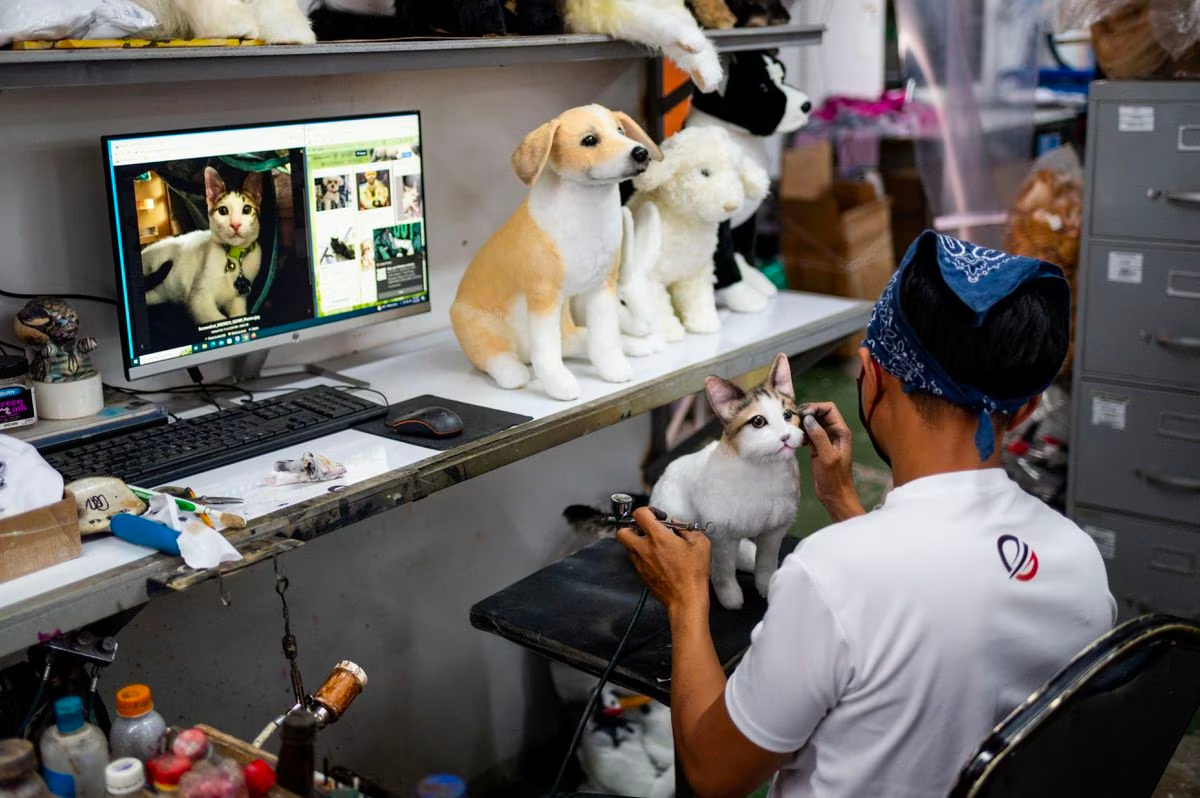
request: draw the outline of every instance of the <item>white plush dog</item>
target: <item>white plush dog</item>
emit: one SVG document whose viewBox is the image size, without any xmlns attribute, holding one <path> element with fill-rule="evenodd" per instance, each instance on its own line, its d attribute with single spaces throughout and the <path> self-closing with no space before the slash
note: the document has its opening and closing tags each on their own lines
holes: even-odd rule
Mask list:
<svg viewBox="0 0 1200 798">
<path fill-rule="evenodd" d="M 548 395 L 563 401 L 579 397 L 578 380 L 562 362 L 564 356 L 588 356 L 602 380 L 626 383 L 634 376 L 622 349 L 616 295 L 624 224 L 619 189 L 621 181 L 640 174 L 662 155 L 658 147 L 628 115 L 595 104 L 571 109 L 528 134 L 513 155 L 514 170 L 531 191 L 513 215 L 485 242 L 467 268 L 449 313 L 457 339 L 473 365 L 489 374 L 501 388 L 515 389 L 529 382 L 528 362 Z M 585 332 L 574 327 L 568 303 L 573 296 L 581 296 L 586 306 L 588 326 Z"/>
<path fill-rule="evenodd" d="M 727 220 L 748 200 L 761 200 L 766 194 L 770 183 L 766 171 L 744 155 L 725 130 L 717 127 L 686 128 L 663 142 L 663 158 L 633 180 L 637 192 L 629 202 L 636 215 L 645 204 L 655 205 L 661 219 L 661 253 L 651 273 L 650 289 L 658 309 L 660 334 L 668 341 L 680 341 L 686 333 L 716 333 L 720 328 L 713 283 L 713 257 L 720 223 Z"/>
</svg>

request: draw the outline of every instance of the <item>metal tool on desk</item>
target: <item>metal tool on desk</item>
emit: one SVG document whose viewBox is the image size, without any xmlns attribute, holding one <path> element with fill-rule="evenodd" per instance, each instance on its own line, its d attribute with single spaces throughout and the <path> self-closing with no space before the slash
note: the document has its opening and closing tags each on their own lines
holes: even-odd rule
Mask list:
<svg viewBox="0 0 1200 798">
<path fill-rule="evenodd" d="M 186 499 L 201 504 L 213 506 L 239 504 L 244 503 L 244 499 L 237 497 L 232 497 L 199 495 L 191 488 L 168 485 L 154 488 L 159 492 L 178 498 Z"/>
<path fill-rule="evenodd" d="M 610 496 L 612 514 L 604 518 L 604 523 L 617 526 L 626 527 L 635 526 L 637 522 L 632 518 L 633 500 L 632 496 L 622 493 L 615 493 Z M 661 509 L 650 506 L 649 509 L 657 520 L 665 526 L 674 530 L 704 531 L 704 527 L 699 522 L 685 522 L 674 519 L 670 519 L 667 513 Z"/>
<path fill-rule="evenodd" d="M 220 509 L 179 497 L 130 485 L 129 489 L 138 497 L 148 502 L 156 495 L 168 495 L 181 510 L 193 512 L 200 516 L 210 516 L 217 519 L 226 527 L 239 529 L 244 528 L 247 524 L 246 518 L 235 513 L 226 512 Z"/>
</svg>

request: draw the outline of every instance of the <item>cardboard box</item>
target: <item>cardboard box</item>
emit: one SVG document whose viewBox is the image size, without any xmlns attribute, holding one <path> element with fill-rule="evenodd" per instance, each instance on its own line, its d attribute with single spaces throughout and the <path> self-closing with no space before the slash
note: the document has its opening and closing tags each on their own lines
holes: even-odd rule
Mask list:
<svg viewBox="0 0 1200 798">
<path fill-rule="evenodd" d="M 816 200 L 829 193 L 834 183 L 832 146 L 826 139 L 809 146 L 789 149 L 784 152 L 781 168 L 779 195 L 782 200 Z"/>
<path fill-rule="evenodd" d="M 68 490 L 61 501 L 51 505 L 0 520 L 0 582 L 5 582 L 80 556 L 81 547 L 78 511 L 74 497 Z"/>
</svg>

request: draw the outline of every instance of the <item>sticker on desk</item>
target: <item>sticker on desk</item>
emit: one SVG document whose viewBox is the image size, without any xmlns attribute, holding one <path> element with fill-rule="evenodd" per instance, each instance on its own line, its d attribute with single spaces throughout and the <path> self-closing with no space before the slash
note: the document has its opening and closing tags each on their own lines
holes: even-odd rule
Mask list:
<svg viewBox="0 0 1200 798">
<path fill-rule="evenodd" d="M 1091 423 L 1095 426 L 1104 426 L 1120 431 L 1124 431 L 1126 427 L 1127 408 L 1129 403 L 1128 398 L 1107 394 L 1093 394 L 1091 405 Z"/>
<path fill-rule="evenodd" d="M 1121 105 L 1118 110 L 1119 117 L 1118 122 L 1119 132 L 1153 132 L 1155 127 L 1155 110 L 1153 106 L 1129 106 Z"/>
<path fill-rule="evenodd" d="M 1113 251 L 1108 254 L 1107 271 L 1107 279 L 1111 282 L 1134 284 L 1141 284 L 1143 280 L 1143 267 L 1144 257 L 1142 253 Z"/>
<path fill-rule="evenodd" d="M 1084 530 L 1094 541 L 1103 559 L 1112 560 L 1115 558 L 1115 552 L 1117 535 L 1115 531 L 1091 525 L 1084 525 Z"/>
</svg>

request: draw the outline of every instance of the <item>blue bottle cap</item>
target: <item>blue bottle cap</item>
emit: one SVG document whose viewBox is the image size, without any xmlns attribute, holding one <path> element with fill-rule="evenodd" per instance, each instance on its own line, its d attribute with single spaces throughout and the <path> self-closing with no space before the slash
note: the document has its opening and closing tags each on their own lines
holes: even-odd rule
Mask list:
<svg viewBox="0 0 1200 798">
<path fill-rule="evenodd" d="M 71 733 L 81 728 L 84 724 L 84 714 L 82 700 L 77 696 L 68 696 L 55 702 L 54 708 L 57 728 L 62 734 Z"/>
<path fill-rule="evenodd" d="M 450 774 L 434 774 L 424 778 L 418 785 L 417 793 L 420 798 L 466 798 L 466 786 L 463 780 L 457 776 Z"/>
</svg>

